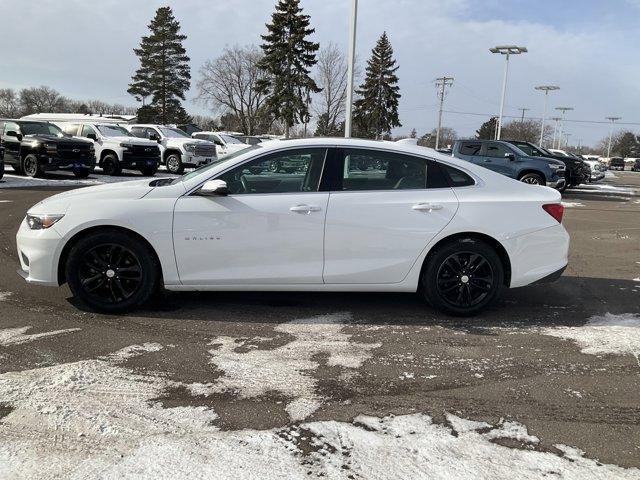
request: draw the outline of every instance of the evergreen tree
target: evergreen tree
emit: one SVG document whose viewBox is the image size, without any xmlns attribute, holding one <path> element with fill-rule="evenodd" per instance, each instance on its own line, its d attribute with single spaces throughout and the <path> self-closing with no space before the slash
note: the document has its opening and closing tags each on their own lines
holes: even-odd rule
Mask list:
<svg viewBox="0 0 640 480">
<path fill-rule="evenodd" d="M 401 96 L 399 92 L 398 79 L 395 73 L 399 69 L 393 56 L 393 50 L 385 31 L 373 49 L 371 58 L 367 62 L 365 81 L 356 92 L 360 97 L 354 102 L 354 123 L 358 135 L 369 138 L 380 138 L 389 134 L 392 128 L 401 126 L 398 114 L 398 103 Z"/>
<path fill-rule="evenodd" d="M 266 106 L 268 112 L 283 123 L 285 128 L 285 137 L 289 138 L 289 129 L 299 122 L 304 122 L 308 119 L 309 111 L 307 99 L 309 95 L 320 91 L 310 74 L 310 70 L 317 61 L 315 53 L 320 45 L 306 39 L 316 30 L 310 27 L 310 17 L 302 13 L 302 9 L 299 5 L 299 0 L 279 0 L 273 13 L 271 23 L 266 25 L 269 33 L 261 36 L 264 42 L 261 47 L 265 55 L 259 65 L 266 77 L 258 82 L 258 89 L 268 95 Z"/>
<path fill-rule="evenodd" d="M 476 132 L 476 138 L 479 139 L 487 139 L 485 140 L 495 139 L 497 124 L 497 117 L 491 117 L 488 121 L 484 122 L 481 126 Z"/>
<path fill-rule="evenodd" d="M 133 76 L 128 92 L 144 103 L 144 98 L 152 96 L 151 104 L 142 112 L 146 117 L 155 110 L 157 114 L 155 120 L 159 123 L 187 123 L 189 118 L 182 106 L 180 100 L 185 100 L 185 93 L 190 87 L 190 76 L 189 58 L 182 43 L 187 37 L 180 33 L 180 23 L 176 20 L 170 7 L 162 7 L 157 10 L 154 18 L 149 25 L 150 35 L 143 37 L 139 48 L 133 50 L 140 60 L 140 66 Z"/>
</svg>

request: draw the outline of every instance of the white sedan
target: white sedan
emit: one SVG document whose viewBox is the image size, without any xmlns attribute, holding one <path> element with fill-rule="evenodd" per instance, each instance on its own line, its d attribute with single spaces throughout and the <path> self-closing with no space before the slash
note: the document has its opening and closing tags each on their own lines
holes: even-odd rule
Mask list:
<svg viewBox="0 0 640 480">
<path fill-rule="evenodd" d="M 67 282 L 73 294 L 88 307 L 99 311 L 122 312 L 144 304 L 158 288 L 176 291 L 284 291 L 419 292 L 436 308 L 454 315 L 473 315 L 491 304 L 504 286 L 513 288 L 558 279 L 567 264 L 569 237 L 561 223 L 563 211 L 559 192 L 546 187 L 527 185 L 488 170 L 418 146 L 364 140 L 319 138 L 258 144 L 178 178 L 124 182 L 80 189 L 55 195 L 30 208 L 16 236 L 22 275 L 31 284 L 57 286 Z M 287 166 L 287 173 L 275 173 L 267 167 L 275 161 Z"/>
</svg>

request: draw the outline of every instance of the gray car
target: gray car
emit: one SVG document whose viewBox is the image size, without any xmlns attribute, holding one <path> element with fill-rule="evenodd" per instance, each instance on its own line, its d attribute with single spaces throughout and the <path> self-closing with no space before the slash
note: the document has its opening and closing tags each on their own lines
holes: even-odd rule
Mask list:
<svg viewBox="0 0 640 480">
<path fill-rule="evenodd" d="M 565 175 L 566 167 L 562 161 L 551 158 L 530 156 L 512 144 L 503 141 L 485 140 L 457 140 L 453 147 L 453 156 L 460 159 L 465 160 L 495 171 L 511 178 L 530 184 L 545 185 L 563 191 L 566 185 Z"/>
</svg>

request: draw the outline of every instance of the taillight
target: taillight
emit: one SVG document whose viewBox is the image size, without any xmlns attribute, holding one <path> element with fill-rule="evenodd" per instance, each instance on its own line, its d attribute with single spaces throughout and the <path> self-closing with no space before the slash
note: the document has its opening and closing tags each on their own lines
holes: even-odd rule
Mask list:
<svg viewBox="0 0 640 480">
<path fill-rule="evenodd" d="M 541 207 L 559 223 L 563 222 L 562 221 L 564 210 L 564 206 L 561 204 L 545 204 Z"/>
</svg>

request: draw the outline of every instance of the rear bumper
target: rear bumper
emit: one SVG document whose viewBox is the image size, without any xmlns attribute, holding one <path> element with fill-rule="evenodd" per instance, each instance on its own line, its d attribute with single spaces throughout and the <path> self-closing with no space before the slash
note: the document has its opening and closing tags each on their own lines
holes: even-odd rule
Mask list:
<svg viewBox="0 0 640 480">
<path fill-rule="evenodd" d="M 552 279 L 554 275 L 560 276 L 568 264 L 568 255 L 570 236 L 561 224 L 557 225 L 504 241 L 503 243 L 511 260 L 511 288 L 519 287 L 536 283 L 548 277 Z"/>
</svg>

